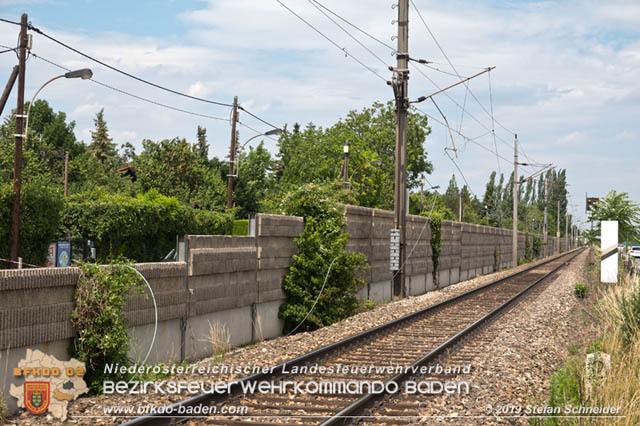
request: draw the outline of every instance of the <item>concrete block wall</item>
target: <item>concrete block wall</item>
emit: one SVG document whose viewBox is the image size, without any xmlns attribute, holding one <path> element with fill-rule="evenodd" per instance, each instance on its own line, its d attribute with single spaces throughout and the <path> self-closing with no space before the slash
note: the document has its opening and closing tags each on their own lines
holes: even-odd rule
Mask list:
<svg viewBox="0 0 640 426">
<path fill-rule="evenodd" d="M 394 225 L 394 213 L 390 211 L 346 205 L 345 212 L 347 225 L 345 230 L 349 235 L 347 250 L 361 252 L 367 256 L 368 262 L 365 274 L 366 286 L 359 293 L 359 298 L 364 301 L 368 299 L 378 302 L 392 299 L 392 273 L 389 269 L 390 245 L 390 232 Z M 411 253 L 406 262 L 407 279 L 405 292 L 412 295 L 421 294 L 434 288 L 432 274 L 433 268 L 430 241 L 431 233 L 428 219 L 420 216 L 408 215 L 407 220 L 407 228 L 406 233 L 407 253 Z"/>
<path fill-rule="evenodd" d="M 27 348 L 40 350 L 62 360 L 69 360 L 68 349 L 74 334 L 69 318 L 74 306 L 72 302 L 80 271 L 77 267 L 65 268 L 53 268 L 10 270 L 0 270 L 0 360 L 8 366 L 6 378 L 4 368 L 0 369 L 0 385 L 5 395 L 9 394 L 10 384 L 21 385 L 21 381 L 11 374 L 12 368 L 25 358 Z M 180 339 L 181 317 L 185 316 L 189 290 L 185 286 L 186 262 L 169 263 L 147 263 L 134 265 L 148 281 L 153 290 L 158 308 L 158 330 L 156 340 L 148 362 L 180 358 Z M 144 286 L 142 294 L 133 293 L 128 299 L 125 308 L 125 315 L 130 325 L 131 344 L 130 355 L 134 361 L 142 361 L 148 350 L 153 332 L 155 313 L 148 289 Z M 6 398 L 10 412 L 16 411 L 15 398 Z"/>
</svg>

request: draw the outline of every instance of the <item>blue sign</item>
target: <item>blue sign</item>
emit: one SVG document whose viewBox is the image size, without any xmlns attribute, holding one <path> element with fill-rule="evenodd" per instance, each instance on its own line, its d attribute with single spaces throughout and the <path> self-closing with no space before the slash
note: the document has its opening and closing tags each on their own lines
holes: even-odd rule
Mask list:
<svg viewBox="0 0 640 426">
<path fill-rule="evenodd" d="M 70 266 L 71 260 L 71 243 L 67 241 L 57 241 L 57 256 L 56 267 L 66 267 Z"/>
</svg>

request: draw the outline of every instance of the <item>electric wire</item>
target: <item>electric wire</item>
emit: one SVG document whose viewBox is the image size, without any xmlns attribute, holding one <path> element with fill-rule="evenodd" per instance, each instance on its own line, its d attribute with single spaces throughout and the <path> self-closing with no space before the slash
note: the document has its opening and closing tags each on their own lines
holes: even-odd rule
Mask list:
<svg viewBox="0 0 640 426">
<path fill-rule="evenodd" d="M 49 35 L 33 25 L 29 24 L 29 29 L 58 44 L 82 56 L 107 68 L 133 79 L 156 88 L 181 96 L 195 100 L 216 105 L 228 107 L 232 107 L 233 105 L 227 103 L 205 99 L 187 94 L 161 85 L 152 82 L 115 67 L 105 62 L 95 58 Z"/>
<path fill-rule="evenodd" d="M 315 3 L 326 10 L 333 15 L 344 22 L 368 37 L 380 44 L 388 48 L 395 53 L 396 49 L 367 32 L 349 21 L 318 1 L 316 0 L 311 0 Z"/>
<path fill-rule="evenodd" d="M 477 198 L 476 194 L 475 194 L 466 178 L 464 174 L 455 160 L 451 157 L 446 149 L 444 151 L 447 156 L 453 163 L 463 179 L 467 187 L 473 196 Z"/>
<path fill-rule="evenodd" d="M 20 26 L 21 24 L 20 22 L 12 21 L 4 18 L 0 18 L 0 21 L 3 22 L 12 24 Z"/>
<path fill-rule="evenodd" d="M 489 71 L 488 74 L 489 89 L 490 101 L 491 111 L 492 127 L 492 131 L 494 143 L 494 147 L 497 153 L 498 150 L 497 147 L 497 144 L 495 136 L 495 121 L 493 111 L 493 101 L 492 97 L 491 78 L 491 71 Z M 500 174 L 501 173 L 500 168 L 500 162 L 498 158 L 497 159 L 498 170 Z"/>
<path fill-rule="evenodd" d="M 387 80 L 381 75 L 352 54 L 348 52 L 346 48 L 341 47 L 334 41 L 301 16 L 291 9 L 280 0 L 275 1 L 296 17 L 307 25 L 341 51 L 347 56 L 354 60 L 366 69 L 375 75 L 382 80 L 386 82 Z"/>
<path fill-rule="evenodd" d="M 346 34 L 353 40 L 380 62 L 386 67 L 389 65 L 375 53 L 354 36 L 323 10 L 312 0 L 307 1 L 313 6 Z"/>
<path fill-rule="evenodd" d="M 175 111 L 199 117 L 228 122 L 227 118 L 213 116 L 199 113 L 175 107 L 152 100 L 138 95 L 136 95 L 105 83 L 99 81 L 94 78 L 89 79 L 94 83 L 120 93 L 145 102 Z M 69 72 L 71 70 L 39 55 L 32 52 L 32 54 L 35 58 L 39 59 L 65 71 Z"/>
<path fill-rule="evenodd" d="M 173 94 L 202 102 L 231 108 L 233 105 L 228 103 L 211 100 L 195 96 L 157 84 L 127 72 L 108 64 L 89 55 L 49 35 L 33 25 L 29 24 L 28 28 L 33 31 L 54 42 L 82 56 L 107 68 L 133 79 L 161 90 L 163 90 Z M 238 105 L 238 108 L 261 122 L 274 128 L 279 128 L 253 113 Z"/>
</svg>

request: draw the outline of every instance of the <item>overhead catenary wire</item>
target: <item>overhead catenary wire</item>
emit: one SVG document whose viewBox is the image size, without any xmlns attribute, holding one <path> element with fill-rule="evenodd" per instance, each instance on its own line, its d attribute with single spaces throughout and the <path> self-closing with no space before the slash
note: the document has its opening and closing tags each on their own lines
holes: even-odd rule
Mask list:
<svg viewBox="0 0 640 426">
<path fill-rule="evenodd" d="M 388 64 L 374 52 L 365 45 L 337 22 L 323 10 L 312 0 L 307 1 L 313 6 L 346 34 L 353 40 L 369 53 L 386 67 L 388 67 Z"/>
<path fill-rule="evenodd" d="M 494 147 L 497 153 L 497 144 L 495 134 L 495 122 L 493 110 L 493 101 L 491 83 L 491 71 L 488 72 L 489 92 L 490 100 L 491 112 L 492 126 L 491 130 L 493 137 L 494 143 Z M 498 158 L 497 159 L 498 170 L 501 174 L 500 167 L 500 162 Z"/>
<path fill-rule="evenodd" d="M 348 52 L 346 48 L 342 47 L 329 37 L 323 33 L 312 24 L 290 8 L 280 0 L 275 1 L 296 17 L 328 41 L 347 56 L 354 60 L 358 63 L 363 67 L 385 82 L 388 80 L 374 70 L 352 54 Z"/>
</svg>

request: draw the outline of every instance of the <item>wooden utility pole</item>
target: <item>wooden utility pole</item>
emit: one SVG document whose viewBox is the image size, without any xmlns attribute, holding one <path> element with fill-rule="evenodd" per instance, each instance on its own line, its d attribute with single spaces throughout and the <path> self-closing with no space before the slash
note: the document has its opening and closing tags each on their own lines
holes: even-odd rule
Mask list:
<svg viewBox="0 0 640 426">
<path fill-rule="evenodd" d="M 514 165 L 513 188 L 513 219 L 512 242 L 512 267 L 518 266 L 518 175 L 517 171 L 518 161 L 517 135 L 515 135 L 514 144 Z"/>
<path fill-rule="evenodd" d="M 21 16 L 21 23 L 19 39 L 19 61 L 18 84 L 16 122 L 15 145 L 14 158 L 14 197 L 12 209 L 11 244 L 10 254 L 11 258 L 14 262 L 18 262 L 19 242 L 19 226 L 20 200 L 22 177 L 22 149 L 23 139 L 27 136 L 23 134 L 24 111 L 25 70 L 27 43 L 27 15 L 26 13 Z"/>
<path fill-rule="evenodd" d="M 395 70 L 392 85 L 395 97 L 397 119 L 395 157 L 394 226 L 399 232 L 399 259 L 400 265 L 393 277 L 393 298 L 402 298 L 405 293 L 405 268 L 406 246 L 406 181 L 407 157 L 406 152 L 407 122 L 409 102 L 408 95 L 408 79 L 409 75 L 408 62 L 409 58 L 408 49 L 408 18 L 409 0 L 398 0 L 398 16 L 397 23 L 398 27 L 397 48 L 397 66 Z"/>
<path fill-rule="evenodd" d="M 69 153 L 67 150 L 65 153 L 65 158 L 64 179 L 64 196 L 67 197 L 68 195 L 68 183 L 69 163 Z"/>
<path fill-rule="evenodd" d="M 235 162 L 236 140 L 237 135 L 236 132 L 236 127 L 238 111 L 238 97 L 234 96 L 232 112 L 231 134 L 229 167 L 228 182 L 227 207 L 228 210 L 232 209 L 233 186 L 234 170 Z"/>
<path fill-rule="evenodd" d="M 12 68 L 12 72 L 6 85 L 1 98 L 0 99 L 0 117 L 2 113 L 16 80 L 18 74 L 19 68 L 18 64 Z"/>
<path fill-rule="evenodd" d="M 343 175 L 343 187 L 345 190 L 349 189 L 350 184 L 349 183 L 348 169 L 349 165 L 349 158 L 350 142 L 348 139 L 345 143 L 344 148 L 344 152 Z"/>
</svg>

